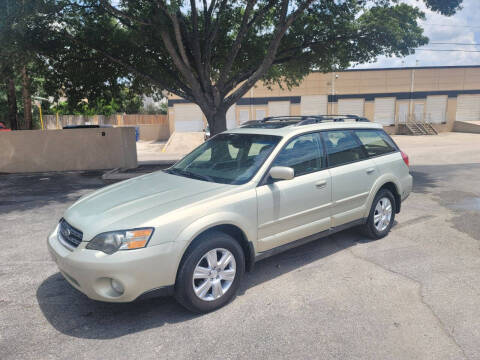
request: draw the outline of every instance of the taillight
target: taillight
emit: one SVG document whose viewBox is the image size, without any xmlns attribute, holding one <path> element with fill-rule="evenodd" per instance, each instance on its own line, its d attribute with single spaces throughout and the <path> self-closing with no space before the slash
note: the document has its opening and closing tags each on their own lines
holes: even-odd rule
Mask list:
<svg viewBox="0 0 480 360">
<path fill-rule="evenodd" d="M 407 154 L 402 151 L 401 152 L 401 153 L 403 160 L 407 166 L 408 168 L 409 166 L 409 159 Z"/>
</svg>

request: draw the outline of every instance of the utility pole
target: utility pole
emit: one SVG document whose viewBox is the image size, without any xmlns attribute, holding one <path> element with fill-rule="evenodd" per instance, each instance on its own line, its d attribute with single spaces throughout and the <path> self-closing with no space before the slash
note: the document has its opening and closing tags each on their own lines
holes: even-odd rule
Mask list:
<svg viewBox="0 0 480 360">
<path fill-rule="evenodd" d="M 415 72 L 415 68 L 412 68 L 411 77 L 410 97 L 409 108 L 409 113 L 408 117 L 410 118 L 411 121 L 413 114 L 413 98 L 414 90 Z"/>
<path fill-rule="evenodd" d="M 331 94 L 332 92 L 332 100 L 330 108 L 330 114 L 334 114 L 334 108 L 333 108 L 335 100 L 335 81 L 339 76 L 335 71 L 333 73 L 332 71 L 331 89 L 332 89 Z M 327 114 L 328 112 L 328 106 L 327 108 Z M 328 100 L 327 98 L 327 102 L 328 104 Z"/>
</svg>

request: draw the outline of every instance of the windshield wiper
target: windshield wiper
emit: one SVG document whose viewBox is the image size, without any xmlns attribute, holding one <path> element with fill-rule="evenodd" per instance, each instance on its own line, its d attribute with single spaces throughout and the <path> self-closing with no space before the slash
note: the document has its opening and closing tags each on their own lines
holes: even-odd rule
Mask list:
<svg viewBox="0 0 480 360">
<path fill-rule="evenodd" d="M 165 170 L 165 171 L 171 174 L 178 175 L 199 180 L 214 182 L 212 178 L 208 176 L 193 173 L 183 170 L 172 168 Z"/>
</svg>

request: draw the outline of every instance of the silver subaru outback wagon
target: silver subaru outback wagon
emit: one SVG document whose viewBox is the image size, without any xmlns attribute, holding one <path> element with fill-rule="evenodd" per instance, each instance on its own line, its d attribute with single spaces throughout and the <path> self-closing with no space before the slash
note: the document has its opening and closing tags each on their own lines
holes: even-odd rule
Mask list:
<svg viewBox="0 0 480 360">
<path fill-rule="evenodd" d="M 108 186 L 83 197 L 69 208 L 48 238 L 48 247 L 62 274 L 71 285 L 92 299 L 110 302 L 128 302 L 150 295 L 174 295 L 181 304 L 194 312 L 208 312 L 223 306 L 234 297 L 245 271 L 251 270 L 256 261 L 284 250 L 359 224 L 370 238 L 378 239 L 387 235 L 401 206 L 411 191 L 413 178 L 409 175 L 408 158 L 379 125 L 355 116 L 330 116 L 268 118 L 247 123 L 243 126 L 212 137 L 170 168 Z"/>
</svg>

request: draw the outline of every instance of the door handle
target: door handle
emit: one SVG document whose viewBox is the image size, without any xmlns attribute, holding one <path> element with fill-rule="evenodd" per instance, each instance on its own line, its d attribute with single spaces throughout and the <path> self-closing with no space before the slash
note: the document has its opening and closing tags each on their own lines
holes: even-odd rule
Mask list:
<svg viewBox="0 0 480 360">
<path fill-rule="evenodd" d="M 366 170 L 366 173 L 369 174 L 373 173 L 375 170 L 374 168 L 370 168 Z"/>
<path fill-rule="evenodd" d="M 323 181 L 320 181 L 316 183 L 315 184 L 316 187 L 318 188 L 322 188 L 326 186 L 327 185 L 327 181 L 325 180 L 321 180 Z"/>
</svg>

